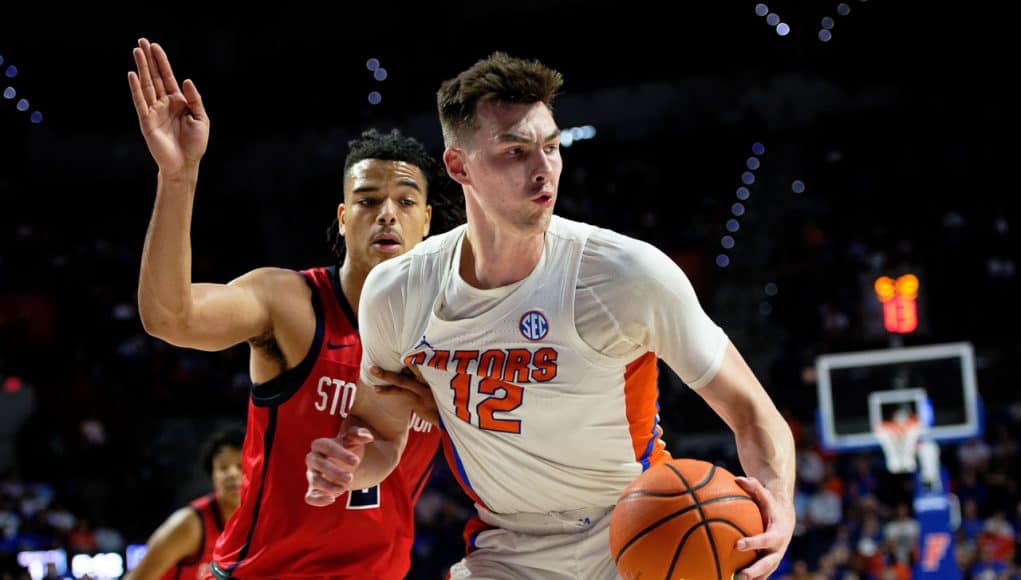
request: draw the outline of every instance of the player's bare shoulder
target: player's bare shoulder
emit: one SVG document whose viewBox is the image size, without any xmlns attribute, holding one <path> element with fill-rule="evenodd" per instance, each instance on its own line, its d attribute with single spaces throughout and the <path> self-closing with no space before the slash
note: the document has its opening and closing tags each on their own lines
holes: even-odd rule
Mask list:
<svg viewBox="0 0 1021 580">
<path fill-rule="evenodd" d="M 248 288 L 267 311 L 269 323 L 262 333 L 250 338 L 249 342 L 255 347 L 265 347 L 276 359 L 282 356 L 288 368 L 304 357 L 315 335 L 316 316 L 312 301 L 312 290 L 303 274 L 297 271 L 283 268 L 265 267 L 252 270 L 229 284 Z"/>
<path fill-rule="evenodd" d="M 311 290 L 301 272 L 289 269 L 274 267 L 263 267 L 252 270 L 230 282 L 229 285 L 247 289 L 252 293 L 273 312 L 278 307 L 285 307 L 292 303 L 305 303 L 310 305 Z"/>
</svg>

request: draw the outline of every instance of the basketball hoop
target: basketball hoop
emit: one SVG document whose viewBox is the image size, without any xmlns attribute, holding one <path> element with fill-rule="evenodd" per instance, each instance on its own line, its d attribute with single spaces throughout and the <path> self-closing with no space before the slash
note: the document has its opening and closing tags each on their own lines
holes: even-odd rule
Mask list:
<svg viewBox="0 0 1021 580">
<path fill-rule="evenodd" d="M 917 467 L 916 459 L 918 446 L 922 433 L 923 427 L 916 416 L 912 414 L 896 416 L 893 420 L 883 421 L 873 426 L 873 433 L 879 441 L 885 456 L 887 469 L 892 473 L 908 473 L 916 471 Z"/>
</svg>

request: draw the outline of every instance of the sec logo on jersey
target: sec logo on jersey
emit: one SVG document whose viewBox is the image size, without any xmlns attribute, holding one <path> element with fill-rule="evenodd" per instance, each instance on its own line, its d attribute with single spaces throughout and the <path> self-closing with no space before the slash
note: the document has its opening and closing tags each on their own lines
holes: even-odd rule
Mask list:
<svg viewBox="0 0 1021 580">
<path fill-rule="evenodd" d="M 525 313 L 521 318 L 519 322 L 519 328 L 522 335 L 527 339 L 531 341 L 537 341 L 542 339 L 548 334 L 549 326 L 546 318 L 539 310 L 532 310 Z"/>
</svg>

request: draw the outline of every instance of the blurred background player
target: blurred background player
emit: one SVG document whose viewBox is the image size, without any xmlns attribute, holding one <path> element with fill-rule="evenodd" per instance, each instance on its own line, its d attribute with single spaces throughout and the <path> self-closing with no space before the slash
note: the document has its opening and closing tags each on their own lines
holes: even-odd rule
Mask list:
<svg viewBox="0 0 1021 580">
<path fill-rule="evenodd" d="M 211 478 L 213 491 L 191 501 L 188 505 L 177 510 L 160 525 L 148 540 L 145 554 L 137 566 L 124 577 L 130 580 L 185 580 L 207 578 L 214 547 L 226 521 L 233 515 L 239 505 L 242 474 L 241 457 L 244 433 L 240 428 L 228 428 L 215 434 L 204 443 L 200 455 L 201 465 Z"/>
</svg>

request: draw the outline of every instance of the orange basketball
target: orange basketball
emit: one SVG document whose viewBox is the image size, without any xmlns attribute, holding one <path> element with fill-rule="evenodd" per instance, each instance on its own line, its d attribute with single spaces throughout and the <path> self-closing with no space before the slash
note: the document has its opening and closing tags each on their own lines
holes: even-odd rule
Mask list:
<svg viewBox="0 0 1021 580">
<path fill-rule="evenodd" d="M 763 521 L 757 504 L 737 483 L 733 474 L 725 469 L 703 461 L 688 459 L 676 459 L 650 468 L 624 490 L 611 516 L 609 549 L 624 580 L 680 579 L 689 580 L 730 580 L 735 572 L 751 564 L 757 558 L 755 553 L 736 550 L 736 543 L 740 538 L 763 533 Z"/>
</svg>

